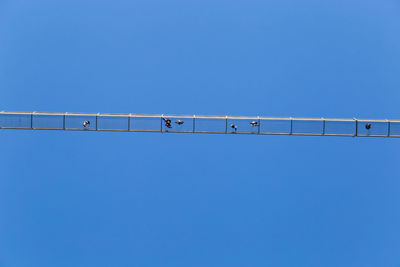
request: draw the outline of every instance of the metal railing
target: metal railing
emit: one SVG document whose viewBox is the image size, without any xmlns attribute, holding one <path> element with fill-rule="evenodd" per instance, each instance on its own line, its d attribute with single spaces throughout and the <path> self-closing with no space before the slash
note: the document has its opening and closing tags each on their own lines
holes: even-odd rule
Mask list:
<svg viewBox="0 0 400 267">
<path fill-rule="evenodd" d="M 190 133 L 248 134 L 265 135 L 300 135 L 323 136 L 352 136 L 375 137 L 400 137 L 400 120 L 355 119 L 304 118 L 280 117 L 268 117 L 220 116 L 178 115 L 119 114 L 93 113 L 66 113 L 44 112 L 13 112 L 1 111 L 0 116 L 0 129 L 63 130 L 102 131 L 147 132 Z"/>
</svg>

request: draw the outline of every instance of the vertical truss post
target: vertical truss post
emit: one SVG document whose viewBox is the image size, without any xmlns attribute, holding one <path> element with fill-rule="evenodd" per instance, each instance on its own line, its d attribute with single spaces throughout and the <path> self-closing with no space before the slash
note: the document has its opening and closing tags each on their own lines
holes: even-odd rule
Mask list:
<svg viewBox="0 0 400 267">
<path fill-rule="evenodd" d="M 195 120 L 196 116 L 194 114 L 193 116 L 193 134 L 195 131 Z"/>
<path fill-rule="evenodd" d="M 293 133 L 293 119 L 294 118 L 290 117 L 290 135 L 294 134 Z"/>
<path fill-rule="evenodd" d="M 355 135 L 353 136 L 358 136 L 358 120 L 357 119 L 353 119 L 355 120 Z"/>
</svg>

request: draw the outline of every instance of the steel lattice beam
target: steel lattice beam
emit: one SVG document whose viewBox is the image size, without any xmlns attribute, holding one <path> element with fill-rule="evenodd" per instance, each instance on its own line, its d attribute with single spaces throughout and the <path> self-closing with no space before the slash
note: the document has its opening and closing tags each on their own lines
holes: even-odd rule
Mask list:
<svg viewBox="0 0 400 267">
<path fill-rule="evenodd" d="M 312 118 L 272 117 L 221 116 L 177 115 L 120 114 L 92 113 L 67 113 L 45 112 L 13 112 L 1 111 L 0 116 L 0 129 L 60 130 L 103 131 L 150 132 L 189 133 L 247 134 L 270 135 L 301 135 L 324 136 L 395 137 L 400 137 L 400 120 L 374 119 L 346 119 Z"/>
</svg>

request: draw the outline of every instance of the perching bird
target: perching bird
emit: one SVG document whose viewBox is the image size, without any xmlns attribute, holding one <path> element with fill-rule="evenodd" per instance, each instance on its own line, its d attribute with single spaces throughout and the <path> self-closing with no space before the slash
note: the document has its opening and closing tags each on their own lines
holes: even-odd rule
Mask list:
<svg viewBox="0 0 400 267">
<path fill-rule="evenodd" d="M 175 121 L 175 123 L 179 125 L 185 124 L 184 123 L 184 121 L 180 120 Z"/>
<path fill-rule="evenodd" d="M 236 131 L 234 132 L 236 132 L 238 128 L 235 124 L 231 124 L 230 127 Z"/>
<path fill-rule="evenodd" d="M 164 122 L 165 122 L 165 126 L 168 128 L 172 128 L 171 121 L 171 119 L 169 119 L 163 118 Z"/>
<path fill-rule="evenodd" d="M 85 128 L 89 126 L 90 126 L 90 121 L 86 120 L 88 121 L 84 121 L 83 123 L 83 127 L 85 127 Z"/>
<path fill-rule="evenodd" d="M 372 125 L 370 123 L 366 123 L 365 127 L 368 131 L 370 129 Z"/>
<path fill-rule="evenodd" d="M 255 127 L 259 125 L 260 124 L 256 121 L 252 121 L 251 123 L 250 121 L 250 125 L 253 127 Z"/>
</svg>

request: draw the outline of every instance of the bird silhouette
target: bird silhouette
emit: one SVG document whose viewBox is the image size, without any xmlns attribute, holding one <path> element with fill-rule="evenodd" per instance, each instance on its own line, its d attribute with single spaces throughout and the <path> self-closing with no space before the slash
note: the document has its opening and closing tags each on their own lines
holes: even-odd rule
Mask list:
<svg viewBox="0 0 400 267">
<path fill-rule="evenodd" d="M 164 122 L 165 122 L 165 126 L 168 128 L 172 128 L 171 121 L 171 119 L 163 118 Z"/>
<path fill-rule="evenodd" d="M 250 125 L 253 127 L 255 127 L 259 125 L 260 124 L 256 121 L 252 121 L 251 123 L 250 121 Z"/>
<path fill-rule="evenodd" d="M 230 126 L 233 130 L 234 128 L 235 133 L 236 132 L 238 128 L 237 125 L 233 124 L 230 125 Z"/>
</svg>

